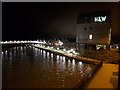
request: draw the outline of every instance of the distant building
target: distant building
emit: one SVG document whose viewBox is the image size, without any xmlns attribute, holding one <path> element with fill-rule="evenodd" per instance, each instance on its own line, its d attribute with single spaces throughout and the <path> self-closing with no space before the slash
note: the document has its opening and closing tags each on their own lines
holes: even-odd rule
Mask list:
<svg viewBox="0 0 120 90">
<path fill-rule="evenodd" d="M 78 49 L 96 49 L 98 48 L 96 47 L 101 45 L 108 49 L 110 48 L 111 34 L 111 16 L 109 11 L 99 11 L 101 12 L 96 12 L 88 13 L 80 14 L 77 19 L 77 24 L 76 37 L 76 41 Z"/>
</svg>

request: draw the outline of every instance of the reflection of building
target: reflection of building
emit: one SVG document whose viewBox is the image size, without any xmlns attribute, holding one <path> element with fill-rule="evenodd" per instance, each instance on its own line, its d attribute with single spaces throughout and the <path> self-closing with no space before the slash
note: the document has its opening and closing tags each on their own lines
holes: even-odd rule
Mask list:
<svg viewBox="0 0 120 90">
<path fill-rule="evenodd" d="M 85 49 L 83 48 L 90 49 L 96 49 L 96 46 L 99 45 L 105 45 L 107 49 L 108 48 L 109 49 L 110 42 L 111 38 L 111 20 L 110 13 L 107 11 L 99 11 L 101 12 L 96 12 L 81 14 L 78 16 L 77 23 L 76 38 L 76 42 L 78 46 L 79 49 Z"/>
</svg>

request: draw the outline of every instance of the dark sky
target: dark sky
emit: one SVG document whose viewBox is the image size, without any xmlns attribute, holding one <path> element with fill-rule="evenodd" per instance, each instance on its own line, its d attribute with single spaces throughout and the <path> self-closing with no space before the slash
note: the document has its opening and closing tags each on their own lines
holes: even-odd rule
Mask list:
<svg viewBox="0 0 120 90">
<path fill-rule="evenodd" d="M 69 7 L 65 6 L 68 4 L 58 3 L 35 3 L 31 2 L 33 3 L 3 3 L 3 31 L 2 37 L 3 35 L 3 40 L 6 39 L 30 39 L 45 38 L 49 38 L 67 37 L 74 37 L 75 33 L 76 32 L 70 32 L 76 28 L 71 24 L 77 23 L 73 21 L 76 21 L 76 17 L 74 16 L 76 12 L 71 8 L 73 7 Z M 71 12 L 72 10 L 72 14 Z"/>
<path fill-rule="evenodd" d="M 15 3 L 11 2 L 3 2 L 2 5 L 2 23 L 3 27 L 2 32 L 2 39 L 5 40 L 20 40 L 29 39 L 48 38 L 62 38 L 60 37 L 67 38 L 75 38 L 76 31 L 77 17 L 80 13 L 87 12 L 95 11 L 100 10 L 106 10 L 111 9 L 111 3 L 84 3 L 78 2 L 80 3 L 74 2 L 75 3 L 71 2 L 66 3 L 60 2 L 44 2 L 46 3 L 40 2 L 35 2 L 37 3 L 30 2 L 24 3 L 26 2 L 21 3 L 19 2 Z"/>
</svg>

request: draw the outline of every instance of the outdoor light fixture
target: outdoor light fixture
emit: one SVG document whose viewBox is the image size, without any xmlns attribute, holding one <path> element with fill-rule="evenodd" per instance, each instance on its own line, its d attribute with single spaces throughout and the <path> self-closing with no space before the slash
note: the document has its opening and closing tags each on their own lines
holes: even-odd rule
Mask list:
<svg viewBox="0 0 120 90">
<path fill-rule="evenodd" d="M 63 51 L 66 51 L 66 49 L 63 49 Z"/>
<path fill-rule="evenodd" d="M 59 50 L 59 48 L 56 49 Z"/>
</svg>

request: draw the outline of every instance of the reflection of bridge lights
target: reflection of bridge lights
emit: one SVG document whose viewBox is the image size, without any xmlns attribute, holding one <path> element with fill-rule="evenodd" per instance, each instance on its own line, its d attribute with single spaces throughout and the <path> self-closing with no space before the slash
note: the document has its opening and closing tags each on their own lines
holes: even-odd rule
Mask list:
<svg viewBox="0 0 120 90">
<path fill-rule="evenodd" d="M 51 53 L 51 57 L 53 57 L 53 53 Z"/>
<path fill-rule="evenodd" d="M 42 50 L 39 51 L 42 53 Z"/>
<path fill-rule="evenodd" d="M 60 60 L 62 60 L 62 56 L 60 56 Z"/>
<path fill-rule="evenodd" d="M 37 48 L 35 48 L 35 51 L 37 51 Z"/>
<path fill-rule="evenodd" d="M 88 69 L 87 67 L 88 71 L 91 71 L 91 69 L 88 65 Z"/>
<path fill-rule="evenodd" d="M 49 56 L 49 52 L 47 52 L 47 58 Z"/>
<path fill-rule="evenodd" d="M 70 60 L 68 60 L 68 64 L 70 64 Z"/>
<path fill-rule="evenodd" d="M 63 56 L 63 60 L 65 60 L 65 56 Z"/>
<path fill-rule="evenodd" d="M 82 65 L 82 62 L 79 62 L 79 65 Z"/>
<path fill-rule="evenodd" d="M 7 49 L 5 52 L 7 53 Z"/>
<path fill-rule="evenodd" d="M 63 64 L 65 64 L 65 59 L 63 59 Z"/>
<path fill-rule="evenodd" d="M 59 59 L 59 55 L 57 55 L 57 61 Z"/>
<path fill-rule="evenodd" d="M 73 65 L 75 65 L 75 59 L 73 59 L 72 62 Z"/>
<path fill-rule="evenodd" d="M 118 49 L 120 47 L 117 46 L 116 48 Z"/>
<path fill-rule="evenodd" d="M 22 47 L 19 48 L 22 50 Z"/>
</svg>

